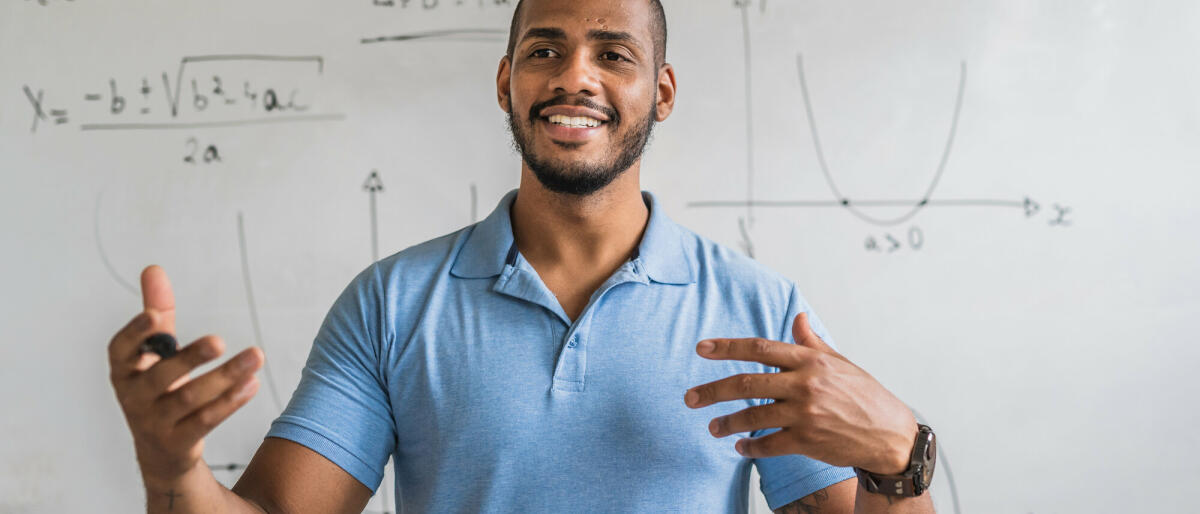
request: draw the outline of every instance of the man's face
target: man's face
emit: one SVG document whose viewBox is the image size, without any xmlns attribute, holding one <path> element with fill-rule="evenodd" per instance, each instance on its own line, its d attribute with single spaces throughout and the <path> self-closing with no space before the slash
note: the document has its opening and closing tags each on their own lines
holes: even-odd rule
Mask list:
<svg viewBox="0 0 1200 514">
<path fill-rule="evenodd" d="M 642 0 L 619 1 L 603 0 L 525 0 L 510 63 L 502 61 L 499 79 L 501 105 L 507 109 L 510 129 L 525 162 L 548 190 L 586 196 L 605 187 L 640 158 L 656 119 L 666 119 L 659 115 L 659 66 L 655 63 L 649 2 Z"/>
</svg>

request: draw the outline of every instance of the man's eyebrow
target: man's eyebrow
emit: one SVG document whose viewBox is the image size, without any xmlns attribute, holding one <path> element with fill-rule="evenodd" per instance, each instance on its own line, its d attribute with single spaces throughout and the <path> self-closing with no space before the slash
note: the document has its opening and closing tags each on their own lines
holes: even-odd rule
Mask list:
<svg viewBox="0 0 1200 514">
<path fill-rule="evenodd" d="M 635 46 L 640 50 L 644 50 L 638 40 L 631 34 L 627 32 L 602 30 L 590 30 L 587 34 L 587 39 L 594 40 L 620 42 L 628 43 Z"/>
<path fill-rule="evenodd" d="M 559 28 L 547 27 L 536 27 L 528 30 L 521 39 L 524 40 L 530 38 L 539 38 L 557 40 L 565 40 L 567 37 L 565 31 Z"/>
<path fill-rule="evenodd" d="M 638 50 L 644 51 L 644 49 L 638 40 L 629 32 L 593 29 L 589 31 L 586 36 L 589 40 L 607 41 L 628 43 L 638 48 Z M 563 29 L 554 27 L 535 27 L 529 29 L 521 39 L 523 41 L 530 38 L 537 38 L 555 40 L 563 40 L 567 39 L 567 34 Z"/>
</svg>

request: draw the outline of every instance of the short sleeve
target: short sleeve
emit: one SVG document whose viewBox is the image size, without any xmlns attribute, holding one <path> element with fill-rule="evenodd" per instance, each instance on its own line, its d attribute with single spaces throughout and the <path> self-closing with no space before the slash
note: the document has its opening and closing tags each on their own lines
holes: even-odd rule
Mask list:
<svg viewBox="0 0 1200 514">
<path fill-rule="evenodd" d="M 836 483 L 855 477 L 854 469 L 847 467 L 838 467 L 801 455 L 785 455 L 776 457 L 753 459 L 760 476 L 760 487 L 770 509 L 774 510 Z M 799 312 L 807 312 L 810 325 L 815 333 L 827 344 L 834 348 L 834 342 L 819 318 L 812 310 L 794 285 L 779 340 L 795 344 L 791 331 L 793 321 Z M 751 432 L 751 437 L 759 437 L 778 431 L 778 427 Z"/>
<path fill-rule="evenodd" d="M 266 436 L 288 439 L 316 451 L 340 467 L 374 492 L 382 481 L 384 467 L 395 445 L 395 427 L 384 379 L 379 365 L 384 331 L 383 293 L 376 266 L 372 265 L 354 278 L 333 304 L 317 333 L 297 388 L 283 413 L 273 422 Z"/>
</svg>

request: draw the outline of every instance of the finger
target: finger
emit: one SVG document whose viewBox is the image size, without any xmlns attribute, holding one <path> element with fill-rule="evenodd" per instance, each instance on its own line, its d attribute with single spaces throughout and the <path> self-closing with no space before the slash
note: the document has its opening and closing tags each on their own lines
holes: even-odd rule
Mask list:
<svg viewBox="0 0 1200 514">
<path fill-rule="evenodd" d="M 801 365 L 806 357 L 805 353 L 812 349 L 787 343 L 759 338 L 742 338 L 740 339 L 709 339 L 701 341 L 697 344 L 697 352 L 700 356 L 715 360 L 732 360 L 753 361 L 784 369 L 793 369 Z"/>
<path fill-rule="evenodd" d="M 717 417 L 710 421 L 709 430 L 714 437 L 723 437 L 734 433 L 747 432 L 768 428 L 783 427 L 789 424 L 789 418 L 786 411 L 786 403 L 772 403 L 770 404 L 753 406 L 729 415 Z"/>
<path fill-rule="evenodd" d="M 700 408 L 714 403 L 738 399 L 765 398 L 782 399 L 788 397 L 793 389 L 790 376 L 774 373 L 761 373 L 759 374 L 739 374 L 692 388 L 685 393 L 685 404 L 692 408 Z"/>
<path fill-rule="evenodd" d="M 143 383 L 143 388 L 149 402 L 175 389 L 171 386 L 176 384 L 179 380 L 186 377 L 189 372 L 203 364 L 217 358 L 224 350 L 224 343 L 217 335 L 207 335 L 189 344 L 174 357 L 161 360 L 139 376 L 139 381 Z"/>
<path fill-rule="evenodd" d="M 836 356 L 842 360 L 848 362 L 852 362 L 827 344 L 812 330 L 807 313 L 801 312 L 795 317 L 792 329 L 793 338 L 798 345 L 829 353 Z"/>
<path fill-rule="evenodd" d="M 250 400 L 258 389 L 259 385 L 258 379 L 251 375 L 247 380 L 235 384 L 218 397 L 191 414 L 179 421 L 175 428 L 174 433 L 185 441 L 196 441 L 202 438 Z"/>
<path fill-rule="evenodd" d="M 794 339 L 797 344 L 824 351 L 832 351 L 832 349 L 819 338 L 812 329 L 808 319 L 808 314 L 804 312 L 800 312 L 795 318 L 792 327 L 792 334 Z"/>
<path fill-rule="evenodd" d="M 152 265 L 145 268 L 140 276 L 144 309 L 157 311 L 163 315 L 163 327 L 165 332 L 174 334 L 175 308 L 173 292 L 165 271 L 160 266 Z"/>
<path fill-rule="evenodd" d="M 740 454 L 748 458 L 762 458 L 801 453 L 790 436 L 788 427 L 767 435 L 755 438 L 745 438 L 738 440 L 735 444 L 735 450 Z"/>
<path fill-rule="evenodd" d="M 252 347 L 243 351 L 220 366 L 189 381 L 175 390 L 158 398 L 155 404 L 160 413 L 161 419 L 169 423 L 174 423 L 191 415 L 228 392 L 230 388 L 238 384 L 244 384 L 261 366 L 263 362 L 262 352 L 257 348 Z"/>
<path fill-rule="evenodd" d="M 161 322 L 161 315 L 153 311 L 144 311 L 136 316 L 124 327 L 115 334 L 108 346 L 108 352 L 112 376 L 114 380 L 126 378 L 136 371 L 140 360 L 139 346 L 144 340 L 158 330 Z"/>
</svg>

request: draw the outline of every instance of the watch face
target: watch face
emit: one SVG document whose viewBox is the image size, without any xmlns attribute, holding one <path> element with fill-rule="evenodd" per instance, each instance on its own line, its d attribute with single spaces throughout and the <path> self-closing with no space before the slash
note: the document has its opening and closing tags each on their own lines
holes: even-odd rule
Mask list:
<svg viewBox="0 0 1200 514">
<path fill-rule="evenodd" d="M 924 454 L 924 462 L 921 468 L 921 479 L 926 488 L 931 484 L 936 460 L 936 443 L 934 434 L 930 431 L 927 435 L 927 445 Z"/>
</svg>

